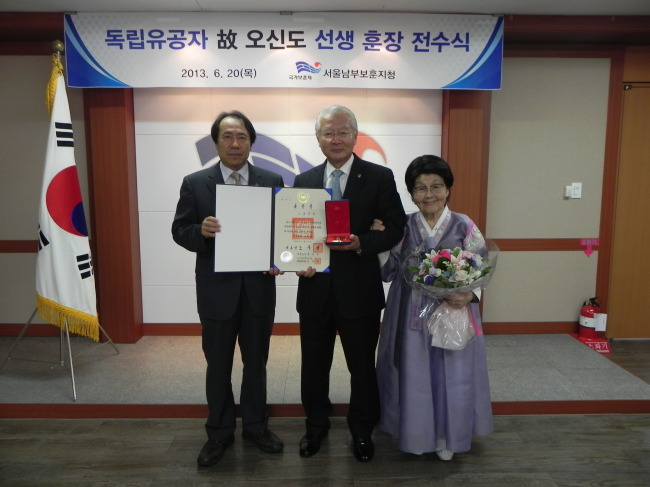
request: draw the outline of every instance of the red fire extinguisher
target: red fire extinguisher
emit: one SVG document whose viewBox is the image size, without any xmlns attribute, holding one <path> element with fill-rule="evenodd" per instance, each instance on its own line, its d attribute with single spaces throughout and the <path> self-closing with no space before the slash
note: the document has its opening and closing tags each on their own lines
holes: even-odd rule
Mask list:
<svg viewBox="0 0 650 487">
<path fill-rule="evenodd" d="M 600 308 L 598 298 L 594 297 L 587 300 L 583 303 L 583 306 L 580 311 L 579 324 L 579 336 L 583 338 L 599 338 L 599 334 L 595 329 L 595 323 L 594 314 L 600 312 Z"/>
</svg>

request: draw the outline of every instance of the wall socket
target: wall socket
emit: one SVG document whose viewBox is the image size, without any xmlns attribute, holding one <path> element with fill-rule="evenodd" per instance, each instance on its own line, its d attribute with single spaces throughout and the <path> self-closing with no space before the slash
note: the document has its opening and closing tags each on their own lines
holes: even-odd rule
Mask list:
<svg viewBox="0 0 650 487">
<path fill-rule="evenodd" d="M 578 199 L 582 197 L 582 182 L 575 182 L 570 185 L 565 186 L 564 197 L 568 199 Z"/>
<path fill-rule="evenodd" d="M 573 182 L 571 186 L 572 189 L 571 196 L 572 199 L 576 199 L 581 198 L 582 194 L 582 183 L 580 182 Z"/>
</svg>

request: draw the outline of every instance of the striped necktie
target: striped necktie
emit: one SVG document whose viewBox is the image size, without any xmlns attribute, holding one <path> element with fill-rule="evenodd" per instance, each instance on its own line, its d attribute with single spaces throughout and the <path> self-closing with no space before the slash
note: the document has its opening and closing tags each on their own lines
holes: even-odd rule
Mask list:
<svg viewBox="0 0 650 487">
<path fill-rule="evenodd" d="M 238 172 L 234 171 L 231 173 L 231 177 L 235 180 L 235 184 L 238 185 L 242 185 L 241 176 Z"/>
</svg>

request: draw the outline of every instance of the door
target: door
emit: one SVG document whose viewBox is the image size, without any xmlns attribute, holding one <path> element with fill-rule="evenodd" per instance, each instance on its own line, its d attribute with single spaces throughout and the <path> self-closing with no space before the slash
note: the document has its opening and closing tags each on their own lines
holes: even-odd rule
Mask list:
<svg viewBox="0 0 650 487">
<path fill-rule="evenodd" d="M 609 288 L 607 338 L 650 338 L 650 319 L 648 319 L 650 286 L 650 83 L 626 83 L 624 87 L 619 167 L 616 195 L 611 267 Z"/>
</svg>

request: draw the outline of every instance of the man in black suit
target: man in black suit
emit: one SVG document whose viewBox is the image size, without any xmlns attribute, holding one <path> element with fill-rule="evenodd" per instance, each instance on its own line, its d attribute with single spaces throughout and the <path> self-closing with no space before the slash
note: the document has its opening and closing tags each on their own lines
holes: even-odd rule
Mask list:
<svg viewBox="0 0 650 487">
<path fill-rule="evenodd" d="M 356 118 L 349 109 L 337 105 L 323 108 L 316 119 L 316 136 L 320 147 L 327 160 L 322 164 L 296 177 L 294 186 L 305 188 L 331 188 L 334 170 L 343 171 L 338 180 L 343 198 L 349 200 L 350 212 L 351 244 L 331 247 L 330 272 L 317 274 L 312 267 L 299 272 L 297 308 L 299 314 L 302 358 L 301 379 L 301 396 L 306 415 L 306 433 L 300 443 L 300 456 L 310 457 L 319 451 L 322 439 L 328 435 L 332 406 L 329 396 L 329 380 L 336 336 L 338 332 L 351 376 L 351 391 L 347 421 L 353 440 L 353 452 L 356 459 L 364 463 L 373 459 L 374 451 L 371 435 L 380 415 L 379 397 L 375 372 L 375 354 L 379 333 L 381 311 L 386 304 L 377 255 L 390 249 L 402 239 L 406 218 L 392 171 L 386 167 L 363 160 L 353 153 L 358 133 Z M 383 223 L 384 231 L 370 230 L 375 218 Z"/>
<path fill-rule="evenodd" d="M 205 425 L 208 438 L 197 459 L 197 463 L 202 466 L 214 465 L 221 459 L 227 447 L 233 443 L 236 424 L 235 405 L 231 382 L 233 360 L 235 345 L 238 339 L 243 363 L 243 374 L 240 398 L 243 438 L 255 442 L 260 449 L 269 453 L 280 453 L 284 447 L 282 441 L 268 429 L 268 418 L 266 412 L 266 366 L 275 311 L 275 277 L 278 269 L 271 269 L 267 272 L 214 272 L 214 239 L 223 228 L 215 217 L 216 184 L 234 184 L 270 187 L 284 187 L 283 179 L 279 175 L 251 165 L 247 160 L 256 136 L 255 129 L 249 119 L 238 111 L 221 113 L 212 125 L 211 132 L 220 160 L 218 164 L 186 176 L 183 181 L 172 227 L 174 241 L 188 250 L 196 253 L 196 279 L 197 307 L 202 327 L 202 347 L 207 363 L 206 388 L 209 416 Z"/>
</svg>

